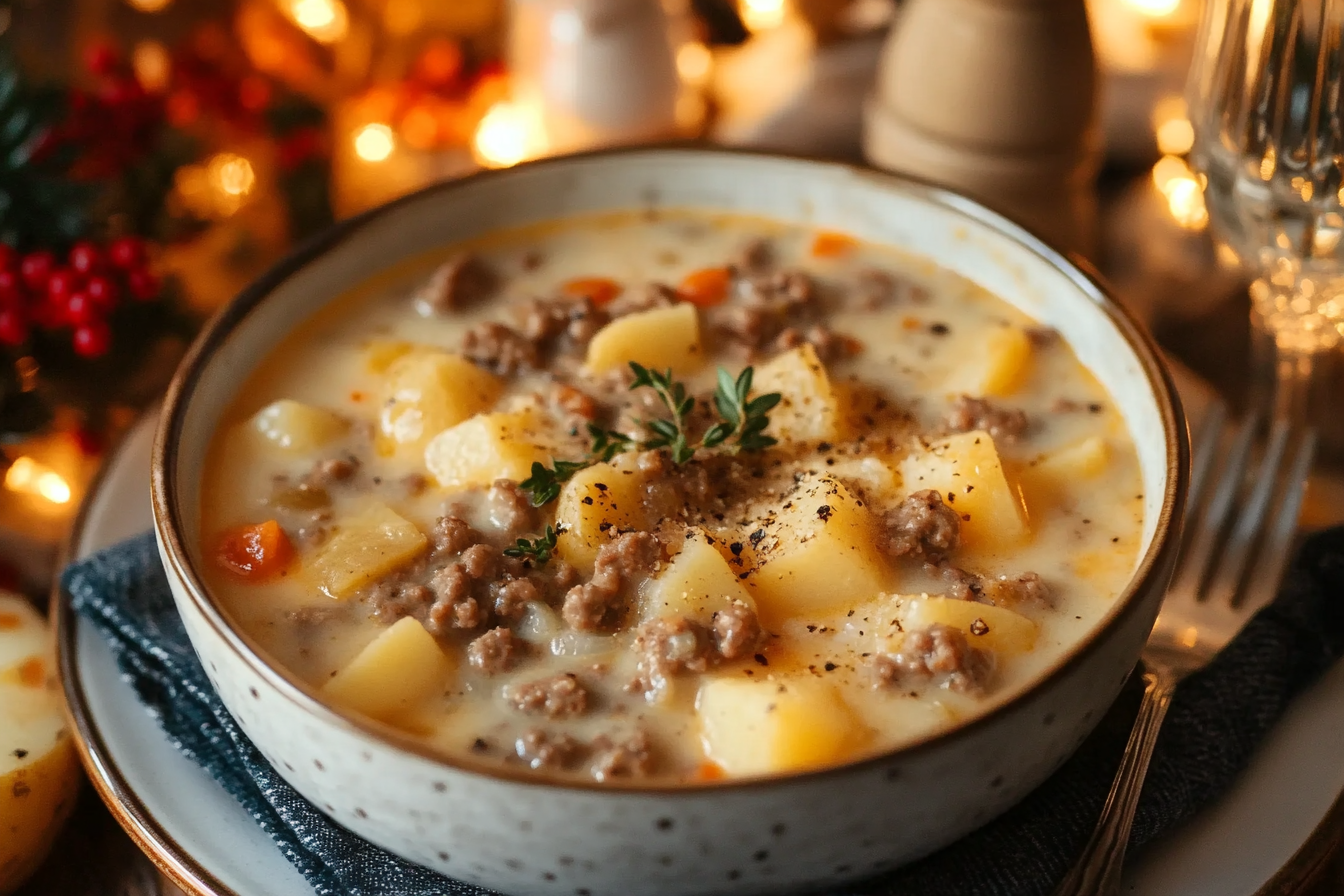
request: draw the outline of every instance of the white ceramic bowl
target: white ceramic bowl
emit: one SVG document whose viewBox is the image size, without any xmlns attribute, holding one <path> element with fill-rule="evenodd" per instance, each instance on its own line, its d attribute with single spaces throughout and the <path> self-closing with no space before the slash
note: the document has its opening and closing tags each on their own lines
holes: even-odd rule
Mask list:
<svg viewBox="0 0 1344 896">
<path fill-rule="evenodd" d="M 435 186 L 339 225 L 283 262 L 229 305 L 198 339 L 170 389 L 154 452 L 153 497 L 157 535 L 177 603 L 196 650 L 222 699 L 258 748 L 296 789 L 344 826 L 391 851 L 450 876 L 516 894 L 639 894 L 771 893 L 858 878 L 900 865 L 941 847 L 1000 813 L 1045 779 L 1081 742 L 1108 707 L 1131 670 L 1154 618 L 1174 559 L 1187 474 L 1186 432 L 1175 393 L 1149 341 L 1089 276 L 1024 230 L 964 198 L 925 185 L 842 165 L 761 155 L 690 149 L 642 149 L 560 158 Z M 283 336 L 348 287 L 402 260 L 487 231 L 582 213 L 647 207 L 699 207 L 773 217 L 903 247 L 973 280 L 1061 332 L 1116 400 L 1137 443 L 1146 497 L 1141 559 L 1132 583 L 1095 630 L 1030 687 L 978 718 L 895 752 L 840 767 L 780 779 L 659 787 L 548 783 L 438 757 L 388 727 L 340 714 L 319 702 L 312 689 L 272 664 L 211 597 L 198 576 L 200 475 L 208 441 L 224 409 L 249 371 Z"/>
</svg>

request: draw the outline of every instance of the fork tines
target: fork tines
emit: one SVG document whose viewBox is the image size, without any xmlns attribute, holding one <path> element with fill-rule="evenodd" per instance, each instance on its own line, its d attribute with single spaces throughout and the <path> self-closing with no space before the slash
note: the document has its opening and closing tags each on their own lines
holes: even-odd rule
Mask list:
<svg viewBox="0 0 1344 896">
<path fill-rule="evenodd" d="M 1313 430 L 1280 419 L 1273 422 L 1262 445 L 1257 445 L 1257 436 L 1263 428 L 1263 417 L 1253 413 L 1236 425 L 1229 423 L 1225 406 L 1217 401 L 1205 413 L 1192 444 L 1192 471 L 1183 548 L 1172 592 L 1185 592 L 1197 599 L 1237 606 L 1248 601 L 1256 606 L 1272 598 L 1292 546 L 1305 485 L 1313 458 L 1316 438 Z"/>
</svg>

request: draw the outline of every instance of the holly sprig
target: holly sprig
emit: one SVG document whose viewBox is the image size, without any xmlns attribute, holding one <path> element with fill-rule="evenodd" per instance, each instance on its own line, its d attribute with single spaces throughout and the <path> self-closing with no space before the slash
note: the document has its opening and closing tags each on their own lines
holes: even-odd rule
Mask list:
<svg viewBox="0 0 1344 896">
<path fill-rule="evenodd" d="M 619 432 L 588 424 L 591 445 L 583 461 L 553 460 L 551 467 L 533 461 L 529 477 L 518 485 L 534 506 L 540 507 L 557 498 L 564 483 L 579 471 L 600 462 L 608 462 L 619 454 L 634 450 L 668 449 L 673 461 L 679 465 L 689 462 L 697 450 L 724 447 L 731 453 L 761 451 L 776 444 L 776 439 L 763 433 L 769 423 L 768 413 L 782 400 L 781 392 L 768 393 L 754 398 L 750 396 L 754 373 L 753 367 L 745 367 L 735 379 L 724 367 L 718 367 L 713 406 L 720 420 L 709 427 L 696 443 L 688 436 L 688 419 L 696 404 L 683 383 L 675 379 L 670 368 L 664 371 L 651 370 L 635 362 L 629 362 L 634 375 L 629 389 L 652 388 L 670 417 L 637 422 L 652 434 L 649 438 L 639 441 Z"/>
</svg>

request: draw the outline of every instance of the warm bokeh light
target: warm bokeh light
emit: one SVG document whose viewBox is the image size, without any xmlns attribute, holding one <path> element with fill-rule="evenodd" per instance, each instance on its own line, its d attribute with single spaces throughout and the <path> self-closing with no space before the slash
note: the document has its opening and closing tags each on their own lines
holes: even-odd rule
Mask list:
<svg viewBox="0 0 1344 896">
<path fill-rule="evenodd" d="M 712 64 L 712 55 L 708 48 L 702 43 L 693 41 L 682 45 L 677 53 L 676 62 L 679 75 L 684 82 L 690 85 L 697 86 L 705 83 L 709 76 Z"/>
<path fill-rule="evenodd" d="M 324 43 L 332 43 L 344 37 L 348 29 L 348 12 L 342 0 L 288 0 L 288 14 L 296 24 L 315 40 Z"/>
<path fill-rule="evenodd" d="M 1155 105 L 1152 116 L 1155 138 L 1160 152 L 1166 155 L 1182 155 L 1190 151 L 1194 142 L 1194 129 L 1188 118 L 1185 100 L 1179 94 L 1162 97 Z"/>
<path fill-rule="evenodd" d="M 1165 156 L 1153 167 L 1152 176 L 1154 184 L 1167 201 L 1169 213 L 1180 227 L 1193 231 L 1204 230 L 1208 221 L 1208 213 L 1201 185 L 1195 174 L 1183 159 L 1173 156 Z"/>
<path fill-rule="evenodd" d="M 474 155 L 481 164 L 493 168 L 511 167 L 528 158 L 529 144 L 529 131 L 528 122 L 522 109 L 511 102 L 499 102 L 492 106 L 480 122 L 473 140 Z"/>
<path fill-rule="evenodd" d="M 371 123 L 365 125 L 357 130 L 354 136 L 354 146 L 356 154 L 362 159 L 372 162 L 380 162 L 387 159 L 392 153 L 395 147 L 395 140 L 392 130 L 388 125 L 381 123 Z"/>
<path fill-rule="evenodd" d="M 216 189 L 227 196 L 240 199 L 250 193 L 255 183 L 255 174 L 251 164 L 246 158 L 230 153 L 218 153 L 209 160 L 207 167 L 211 183 Z"/>
<path fill-rule="evenodd" d="M 134 46 L 131 56 L 132 66 L 136 79 L 147 92 L 159 93 L 165 90 L 169 82 L 171 71 L 171 60 L 167 49 L 161 42 L 150 40 L 142 40 Z"/>
<path fill-rule="evenodd" d="M 402 138 L 410 148 L 423 150 L 433 147 L 438 139 L 439 127 L 439 118 L 431 108 L 425 105 L 418 105 L 408 110 L 402 118 L 399 125 L 399 131 Z"/>
<path fill-rule="evenodd" d="M 171 0 L 127 0 L 128 5 L 140 12 L 153 13 L 161 11 L 171 4 Z"/>
<path fill-rule="evenodd" d="M 740 0 L 739 13 L 743 23 L 750 32 L 758 32 L 778 27 L 784 22 L 786 15 L 786 0 Z"/>
<path fill-rule="evenodd" d="M 1175 13 L 1181 5 L 1181 0 L 1124 0 L 1124 3 L 1142 15 L 1151 18 L 1165 18 Z"/>
<path fill-rule="evenodd" d="M 53 470 L 26 456 L 21 456 L 15 460 L 6 472 L 4 479 L 4 486 L 12 491 L 39 496 L 54 504 L 66 504 L 71 500 L 72 494 L 70 486 L 65 479 Z"/>
</svg>

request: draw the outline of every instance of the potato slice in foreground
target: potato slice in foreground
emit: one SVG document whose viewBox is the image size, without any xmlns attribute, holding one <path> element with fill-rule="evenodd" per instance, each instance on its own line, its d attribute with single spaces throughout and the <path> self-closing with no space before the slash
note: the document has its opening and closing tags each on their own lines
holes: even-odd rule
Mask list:
<svg viewBox="0 0 1344 896">
<path fill-rule="evenodd" d="M 418 707 L 443 688 L 454 670 L 454 664 L 419 621 L 411 617 L 404 617 L 382 632 L 322 687 L 323 694 L 337 704 L 383 721 L 390 721 Z"/>
<path fill-rule="evenodd" d="M 53 672 L 48 633 L 42 617 L 18 596 L 0 593 L 0 894 L 11 892 L 38 867 L 74 805 L 81 779 L 74 745 L 66 730 L 61 698 L 51 679 Z"/>
<path fill-rule="evenodd" d="M 861 742 L 862 729 L 851 709 L 844 703 L 834 685 L 808 678 L 777 680 L 736 677 L 706 679 L 699 692 L 695 706 L 702 726 L 702 742 L 707 756 L 731 775 L 782 773 L 830 765 L 844 760 Z"/>
</svg>

